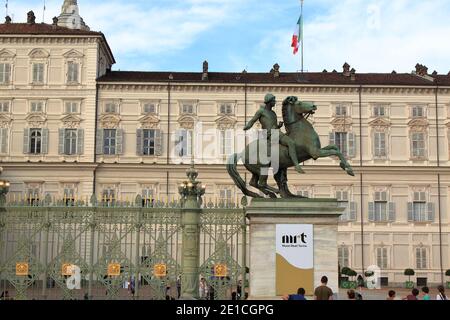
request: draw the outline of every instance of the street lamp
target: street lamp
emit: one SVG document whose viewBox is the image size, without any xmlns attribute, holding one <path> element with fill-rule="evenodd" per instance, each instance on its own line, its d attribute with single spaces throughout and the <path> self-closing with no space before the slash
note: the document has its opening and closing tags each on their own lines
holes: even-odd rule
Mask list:
<svg viewBox="0 0 450 320">
<path fill-rule="evenodd" d="M 4 203 L 6 199 L 6 194 L 9 192 L 10 182 L 2 179 L 0 179 L 0 201 Z M 0 168 L 0 175 L 3 170 L 3 168 Z"/>
</svg>

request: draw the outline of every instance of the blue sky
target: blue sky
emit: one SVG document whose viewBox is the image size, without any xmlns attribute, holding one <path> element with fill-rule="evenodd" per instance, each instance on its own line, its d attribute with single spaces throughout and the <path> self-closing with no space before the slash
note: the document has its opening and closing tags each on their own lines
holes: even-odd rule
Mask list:
<svg viewBox="0 0 450 320">
<path fill-rule="evenodd" d="M 202 71 L 202 61 L 208 60 L 210 71 L 239 72 L 245 69 L 251 72 L 268 72 L 274 63 L 279 63 L 281 71 L 293 72 L 300 69 L 300 56 L 292 54 L 290 44 L 295 25 L 300 13 L 300 0 L 78 0 L 81 15 L 92 30 L 104 32 L 116 57 L 115 70 L 176 71 Z M 450 70 L 450 2 L 446 0 L 305 0 L 304 14 L 305 26 L 305 69 L 309 71 L 341 70 L 345 60 L 359 72 L 411 72 L 417 62 L 427 65 L 431 71 L 436 70 L 441 74 L 447 74 Z M 26 20 L 26 12 L 30 9 L 35 10 L 38 22 L 42 21 L 43 0 L 9 0 L 9 13 L 13 15 L 13 22 L 22 22 Z M 47 0 L 46 22 L 50 23 L 52 17 L 59 14 L 63 0 Z"/>
</svg>

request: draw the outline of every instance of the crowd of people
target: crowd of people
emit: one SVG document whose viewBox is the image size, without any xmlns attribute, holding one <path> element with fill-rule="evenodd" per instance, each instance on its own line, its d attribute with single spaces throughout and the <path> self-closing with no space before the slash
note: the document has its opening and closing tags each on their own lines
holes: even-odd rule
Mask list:
<svg viewBox="0 0 450 320">
<path fill-rule="evenodd" d="M 417 288 L 412 289 L 411 293 L 402 298 L 397 296 L 397 292 L 393 290 L 389 290 L 386 300 L 432 300 L 429 287 L 424 286 L 421 290 L 421 294 Z M 324 275 L 321 279 L 321 285 L 316 288 L 315 287 L 313 299 L 316 300 L 334 300 L 334 294 L 331 288 L 327 286 L 328 282 L 328 278 Z M 304 293 L 306 293 L 304 288 L 298 288 L 297 292 L 296 294 L 286 295 L 281 298 L 284 300 L 307 300 Z M 351 289 L 347 291 L 347 300 L 363 300 L 363 295 L 361 294 L 361 290 L 362 286 L 359 286 L 360 292 Z M 438 289 L 438 293 L 435 298 L 435 300 L 448 300 L 445 290 L 444 286 L 440 285 L 437 289 Z"/>
</svg>

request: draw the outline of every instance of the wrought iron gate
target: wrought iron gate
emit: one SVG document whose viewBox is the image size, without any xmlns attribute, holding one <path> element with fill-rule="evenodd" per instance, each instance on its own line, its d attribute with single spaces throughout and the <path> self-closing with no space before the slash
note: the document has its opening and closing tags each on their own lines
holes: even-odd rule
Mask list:
<svg viewBox="0 0 450 320">
<path fill-rule="evenodd" d="M 113 201 L 97 201 L 93 196 L 89 204 L 85 201 L 53 201 L 49 196 L 43 201 L 10 201 L 0 210 L 0 292 L 8 291 L 11 298 L 18 299 L 165 299 L 169 297 L 178 298 L 180 285 L 182 236 L 181 209 L 177 202 L 145 201 L 138 196 L 134 203 Z M 207 289 L 199 292 L 207 299 L 230 299 L 234 296 L 244 298 L 246 283 L 246 223 L 244 210 L 234 205 L 214 204 L 210 203 L 202 208 L 200 215 L 200 265 L 199 276 L 205 279 Z"/>
</svg>

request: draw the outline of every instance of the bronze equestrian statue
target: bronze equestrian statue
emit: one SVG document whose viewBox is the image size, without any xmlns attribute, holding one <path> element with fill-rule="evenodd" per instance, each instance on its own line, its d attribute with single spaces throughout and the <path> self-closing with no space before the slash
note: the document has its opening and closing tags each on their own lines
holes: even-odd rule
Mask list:
<svg viewBox="0 0 450 320">
<path fill-rule="evenodd" d="M 289 141 L 280 134 L 279 152 L 279 160 L 278 171 L 275 173 L 274 178 L 278 186 L 278 190 L 267 185 L 267 176 L 262 174 L 262 169 L 267 168 L 271 164 L 263 164 L 258 154 L 256 163 L 250 163 L 250 159 L 249 154 L 260 147 L 259 141 L 254 141 L 246 147 L 244 151 L 239 154 L 234 154 L 229 157 L 227 164 L 227 171 L 235 183 L 244 195 L 256 198 L 261 198 L 260 195 L 247 189 L 245 181 L 241 178 L 237 169 L 237 164 L 239 160 L 243 159 L 245 168 L 253 174 L 249 184 L 259 190 L 264 194 L 272 198 L 277 198 L 277 193 L 283 198 L 304 198 L 290 193 L 287 183 L 287 169 L 296 165 L 294 161 L 304 162 L 310 159 L 316 160 L 323 157 L 337 156 L 340 160 L 340 167 L 350 175 L 354 176 L 353 170 L 337 146 L 331 145 L 321 148 L 320 140 L 318 135 L 311 124 L 307 119 L 309 115 L 313 114 L 318 108 L 313 104 L 299 101 L 297 97 L 290 96 L 283 101 L 282 110 L 283 119 L 286 130 L 287 137 L 291 140 L 295 142 L 296 155 L 289 154 Z M 261 115 L 266 111 L 260 110 L 244 129 L 248 129 L 259 119 L 264 129 L 279 129 L 283 123 L 278 124 L 273 120 L 273 116 L 266 116 L 272 120 L 265 119 L 261 119 Z M 268 95 L 265 100 L 266 104 L 266 110 L 270 110 L 274 100 Z M 270 132 L 267 136 L 269 140 L 271 136 Z M 269 141 L 266 145 L 270 145 Z M 270 154 L 270 146 L 268 152 Z"/>
</svg>

